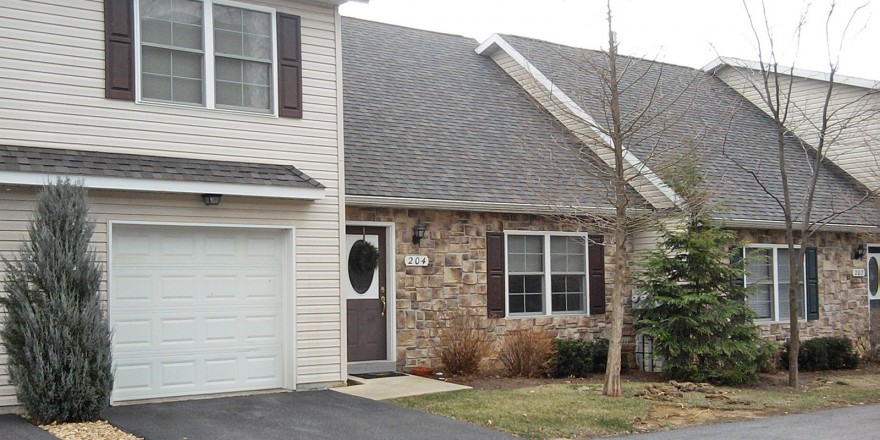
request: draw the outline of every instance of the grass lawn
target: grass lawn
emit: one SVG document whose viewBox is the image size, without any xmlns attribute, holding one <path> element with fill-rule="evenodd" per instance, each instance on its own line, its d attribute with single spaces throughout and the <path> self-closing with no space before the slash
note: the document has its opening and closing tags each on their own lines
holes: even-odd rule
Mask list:
<svg viewBox="0 0 880 440">
<path fill-rule="evenodd" d="M 667 383 L 637 382 L 624 382 L 624 397 L 616 399 L 603 397 L 601 379 L 504 389 L 478 389 L 391 400 L 393 404 L 492 427 L 522 437 L 532 439 L 561 438 L 580 438 L 604 435 L 651 431 L 726 420 L 754 418 L 833 407 L 880 402 L 880 373 L 838 373 L 802 375 L 803 388 L 794 390 L 778 384 L 782 380 L 767 380 L 757 387 L 734 388 L 716 387 L 710 392 L 685 392 L 680 395 L 660 395 L 660 401 L 634 395 L 652 386 L 674 391 Z"/>
</svg>

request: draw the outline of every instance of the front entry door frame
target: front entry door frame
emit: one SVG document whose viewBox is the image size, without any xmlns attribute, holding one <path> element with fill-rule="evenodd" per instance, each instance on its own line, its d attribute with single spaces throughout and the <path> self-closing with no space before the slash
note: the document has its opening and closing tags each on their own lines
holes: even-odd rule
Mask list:
<svg viewBox="0 0 880 440">
<path fill-rule="evenodd" d="M 386 360 L 355 362 L 348 362 L 348 373 L 375 372 L 394 370 L 396 366 L 396 257 L 395 243 L 396 231 L 394 222 L 351 221 L 346 223 L 346 227 L 352 226 L 377 227 L 385 228 L 386 269 L 386 356 Z M 349 278 L 347 265 L 344 261 L 341 265 L 342 273 L 342 282 L 347 283 Z M 347 338 L 347 329 L 342 329 L 343 338 Z M 342 289 L 343 304 L 347 303 L 344 291 Z M 342 343 L 343 351 L 347 348 L 347 340 Z M 342 320 L 343 325 L 347 325 L 347 317 Z"/>
</svg>

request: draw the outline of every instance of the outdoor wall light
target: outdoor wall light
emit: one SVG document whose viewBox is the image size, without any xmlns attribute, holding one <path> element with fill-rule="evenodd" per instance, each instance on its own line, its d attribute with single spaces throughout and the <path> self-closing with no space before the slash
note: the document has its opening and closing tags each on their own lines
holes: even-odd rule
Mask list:
<svg viewBox="0 0 880 440">
<path fill-rule="evenodd" d="M 853 248 L 853 252 L 852 255 L 854 260 L 861 260 L 865 255 L 866 249 L 866 245 L 863 243 L 859 243 Z"/>
<path fill-rule="evenodd" d="M 202 198 L 204 202 L 204 204 L 208 206 L 219 205 L 222 194 L 201 194 Z"/>
<path fill-rule="evenodd" d="M 422 238 L 424 238 L 426 230 L 426 225 L 420 222 L 413 228 L 413 233 L 412 240 L 413 244 L 419 244 Z"/>
</svg>

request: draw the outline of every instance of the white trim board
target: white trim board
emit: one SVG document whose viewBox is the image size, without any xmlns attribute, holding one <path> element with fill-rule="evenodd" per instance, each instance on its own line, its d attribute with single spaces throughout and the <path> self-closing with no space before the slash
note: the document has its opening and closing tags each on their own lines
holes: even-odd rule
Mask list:
<svg viewBox="0 0 880 440">
<path fill-rule="evenodd" d="M 494 34 L 474 50 L 477 54 L 489 56 L 494 52 L 491 48 L 495 47 L 505 52 L 557 100 L 572 114 L 587 124 L 602 142 L 609 146 L 613 145 L 610 137 L 601 130 L 599 124 L 582 108 L 518 51 L 498 34 Z M 667 186 L 653 171 L 630 151 L 624 150 L 623 159 L 635 170 L 666 197 L 674 205 L 678 205 L 681 201 L 681 197 L 674 192 L 671 187 Z M 591 142 L 584 141 L 589 146 Z M 572 131 L 577 135 L 577 130 Z"/>
<path fill-rule="evenodd" d="M 740 68 L 744 68 L 757 71 L 761 71 L 761 63 L 756 61 L 747 60 L 733 57 L 728 57 L 720 56 L 703 67 L 702 70 L 713 75 L 719 70 L 725 67 Z M 830 78 L 829 73 L 819 71 L 795 68 L 784 66 L 779 66 L 779 73 L 787 76 L 791 75 L 797 77 L 827 82 Z M 880 80 L 874 80 L 850 76 L 835 74 L 834 81 L 835 83 L 870 89 L 880 90 Z M 769 67 L 765 62 L 765 68 Z"/>
<path fill-rule="evenodd" d="M 204 182 L 159 180 L 96 176 L 32 173 L 9 171 L 0 171 L 0 184 L 31 186 L 43 186 L 59 177 L 68 177 L 75 181 L 81 181 L 85 188 L 95 189 L 173 193 L 203 194 L 210 193 L 225 195 L 291 199 L 314 200 L 324 199 L 326 191 L 322 188 L 299 188 L 276 186 Z"/>
<path fill-rule="evenodd" d="M 547 205 L 472 201 L 382 196 L 346 195 L 345 201 L 347 206 L 405 208 L 491 212 L 539 214 L 556 214 L 563 212 L 574 214 L 587 211 L 613 214 L 613 208 L 607 207 L 574 207 Z"/>
</svg>

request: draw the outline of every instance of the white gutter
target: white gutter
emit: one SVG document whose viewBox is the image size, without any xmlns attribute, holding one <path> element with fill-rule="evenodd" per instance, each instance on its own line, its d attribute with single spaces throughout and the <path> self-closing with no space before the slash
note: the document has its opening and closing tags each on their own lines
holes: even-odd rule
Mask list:
<svg viewBox="0 0 880 440">
<path fill-rule="evenodd" d="M 390 197 L 382 196 L 346 195 L 346 206 L 373 207 L 406 208 L 490 212 L 541 214 L 558 214 L 563 211 L 575 214 L 579 212 L 591 212 L 598 213 L 602 212 L 613 213 L 613 209 L 605 207 L 576 207 L 556 206 L 548 204 L 526 204 L 435 199 Z"/>
<path fill-rule="evenodd" d="M 326 190 L 322 188 L 300 188 L 276 186 L 187 181 L 175 181 L 139 178 L 128 178 L 76 175 L 0 171 L 0 184 L 31 186 L 43 186 L 60 177 L 68 177 L 74 181 L 82 182 L 84 187 L 92 189 L 134 191 L 173 193 L 185 193 L 200 194 L 211 193 L 236 196 L 313 200 L 324 199 Z"/>
<path fill-rule="evenodd" d="M 723 223 L 724 227 L 733 228 L 768 229 L 779 230 L 785 230 L 785 225 L 784 221 L 761 220 L 739 219 L 734 219 L 719 217 L 712 219 Z M 877 232 L 880 228 L 879 226 L 844 224 L 826 224 L 820 228 L 820 231 L 837 232 Z"/>
<path fill-rule="evenodd" d="M 564 105 L 569 112 L 585 122 L 606 145 L 612 146 L 612 139 L 600 129 L 598 123 L 570 97 L 566 94 L 535 66 L 498 34 L 493 34 L 490 38 L 475 49 L 476 53 L 482 55 L 492 46 L 496 46 L 507 53 L 513 59 L 558 100 Z M 675 205 L 679 205 L 682 199 L 668 186 L 646 165 L 628 150 L 624 150 L 623 155 L 624 160 L 661 192 Z"/>
</svg>

